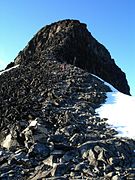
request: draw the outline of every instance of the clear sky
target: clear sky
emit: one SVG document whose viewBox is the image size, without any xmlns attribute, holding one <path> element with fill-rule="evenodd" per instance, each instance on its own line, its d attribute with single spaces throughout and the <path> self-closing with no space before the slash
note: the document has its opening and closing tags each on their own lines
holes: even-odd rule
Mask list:
<svg viewBox="0 0 135 180">
<path fill-rule="evenodd" d="M 100 43 L 104 44 L 109 51 L 111 55 L 115 60 L 116 64 L 126 73 L 127 79 L 131 88 L 131 94 L 135 96 L 135 35 L 135 0 L 64 0 L 0 0 L 0 69 L 4 68 L 8 63 L 14 60 L 20 50 L 21 50 L 26 46 L 28 42 L 39 29 L 46 25 L 59 20 L 66 19 L 77 19 L 87 24 L 89 30 L 92 34 Z"/>
</svg>

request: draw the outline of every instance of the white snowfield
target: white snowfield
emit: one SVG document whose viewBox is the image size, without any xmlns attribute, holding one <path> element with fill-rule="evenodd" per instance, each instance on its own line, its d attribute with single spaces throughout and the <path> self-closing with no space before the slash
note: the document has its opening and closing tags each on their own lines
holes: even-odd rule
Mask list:
<svg viewBox="0 0 135 180">
<path fill-rule="evenodd" d="M 98 113 L 100 118 L 108 118 L 107 123 L 117 131 L 119 137 L 124 137 L 128 138 L 135 139 L 135 97 L 124 94 L 115 89 L 114 87 L 105 82 L 105 84 L 109 86 L 111 88 L 112 92 L 108 92 L 107 94 L 107 98 L 105 104 L 103 104 L 100 108 L 96 109 L 96 113 Z M 99 79 L 101 80 L 100 77 Z M 104 82 L 103 79 L 102 81 Z"/>
</svg>

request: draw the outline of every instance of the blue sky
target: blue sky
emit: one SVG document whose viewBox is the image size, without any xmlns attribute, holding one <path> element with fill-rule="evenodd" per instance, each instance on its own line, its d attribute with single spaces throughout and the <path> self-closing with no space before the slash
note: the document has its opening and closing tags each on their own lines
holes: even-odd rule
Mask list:
<svg viewBox="0 0 135 180">
<path fill-rule="evenodd" d="M 131 94 L 135 96 L 135 69 L 134 71 L 135 63 L 135 11 L 134 13 L 135 5 L 135 0 L 66 0 L 68 1 L 60 0 L 1 0 L 0 3 L 0 69 L 3 68 L 17 56 L 18 52 L 26 46 L 28 42 L 39 29 L 46 25 L 59 20 L 66 19 L 77 19 L 87 24 L 89 30 L 92 34 L 100 43 L 104 44 L 111 54 L 112 58 L 114 58 L 116 63 L 126 74 L 129 84 L 131 88 Z"/>
</svg>

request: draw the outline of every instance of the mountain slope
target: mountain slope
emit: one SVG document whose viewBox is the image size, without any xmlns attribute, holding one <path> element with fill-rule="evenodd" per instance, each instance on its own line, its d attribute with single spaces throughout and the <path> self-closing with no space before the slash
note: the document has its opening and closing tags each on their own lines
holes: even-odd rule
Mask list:
<svg viewBox="0 0 135 180">
<path fill-rule="evenodd" d="M 94 110 L 104 102 L 105 103 L 106 93 L 112 90 L 102 81 L 88 73 L 74 66 L 49 60 L 38 63 L 33 62 L 26 66 L 20 65 L 8 71 L 4 72 L 0 75 L 1 85 L 1 129 L 0 138 L 1 136 L 0 161 L 1 165 L 0 170 L 1 173 L 0 178 L 25 179 L 36 179 L 40 178 L 51 179 L 55 177 L 62 179 L 84 179 L 91 178 L 95 179 L 115 177 L 116 178 L 121 177 L 125 178 L 134 176 L 134 153 L 135 145 L 133 140 L 125 139 L 121 139 L 115 136 L 118 133 L 113 129 L 108 127 L 106 123 L 106 119 L 100 119 Z"/>
<path fill-rule="evenodd" d="M 113 93 L 111 87 L 98 78 L 84 70 L 76 66 L 76 62 L 66 63 L 65 58 L 62 61 L 61 53 L 62 47 L 59 52 L 55 43 L 54 46 L 41 46 L 45 48 L 40 49 L 38 43 L 34 46 L 32 52 L 32 42 L 16 59 L 14 66 L 9 69 L 10 64 L 6 70 L 0 73 L 0 166 L 0 179 L 26 179 L 30 180 L 45 179 L 109 179 L 134 179 L 135 171 L 135 141 L 132 139 L 117 137 L 118 132 L 113 128 L 108 126 L 108 122 L 106 118 L 100 118 L 96 111 L 106 101 L 107 93 Z M 80 23 L 77 21 L 61 21 L 64 22 L 71 23 Z M 69 58 L 72 62 L 72 54 L 69 54 Z M 44 32 L 44 27 L 39 34 Z M 56 36 L 53 40 L 57 42 Z M 42 35 L 40 40 L 42 42 Z M 46 35 L 43 36 L 48 36 L 48 32 Z"/>
</svg>

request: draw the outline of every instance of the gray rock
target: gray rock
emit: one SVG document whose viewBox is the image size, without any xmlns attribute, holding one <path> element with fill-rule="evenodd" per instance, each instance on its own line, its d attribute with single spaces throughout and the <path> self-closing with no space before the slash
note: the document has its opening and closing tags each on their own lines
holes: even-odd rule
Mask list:
<svg viewBox="0 0 135 180">
<path fill-rule="evenodd" d="M 44 160 L 43 161 L 44 164 L 52 167 L 54 162 L 54 156 L 52 155 L 50 156 Z"/>
<path fill-rule="evenodd" d="M 72 151 L 69 151 L 63 155 L 63 156 L 60 161 L 63 163 L 69 162 L 72 161 L 73 163 L 74 159 L 74 157 L 75 159 L 78 154 L 79 153 L 75 150 L 70 150 Z"/>
<path fill-rule="evenodd" d="M 53 176 L 57 176 L 55 177 L 60 176 L 61 176 L 65 174 L 68 170 L 69 168 L 69 164 L 63 163 L 61 164 L 55 164 L 52 171 L 51 170 L 51 175 Z"/>
<path fill-rule="evenodd" d="M 32 146 L 29 151 L 29 155 L 35 156 L 36 155 L 38 157 L 47 157 L 48 156 L 50 152 L 49 148 L 45 145 L 40 143 L 37 143 L 33 145 Z"/>
<path fill-rule="evenodd" d="M 90 165 L 97 166 L 97 163 L 96 158 L 94 152 L 90 149 L 88 152 L 88 158 Z"/>
</svg>

